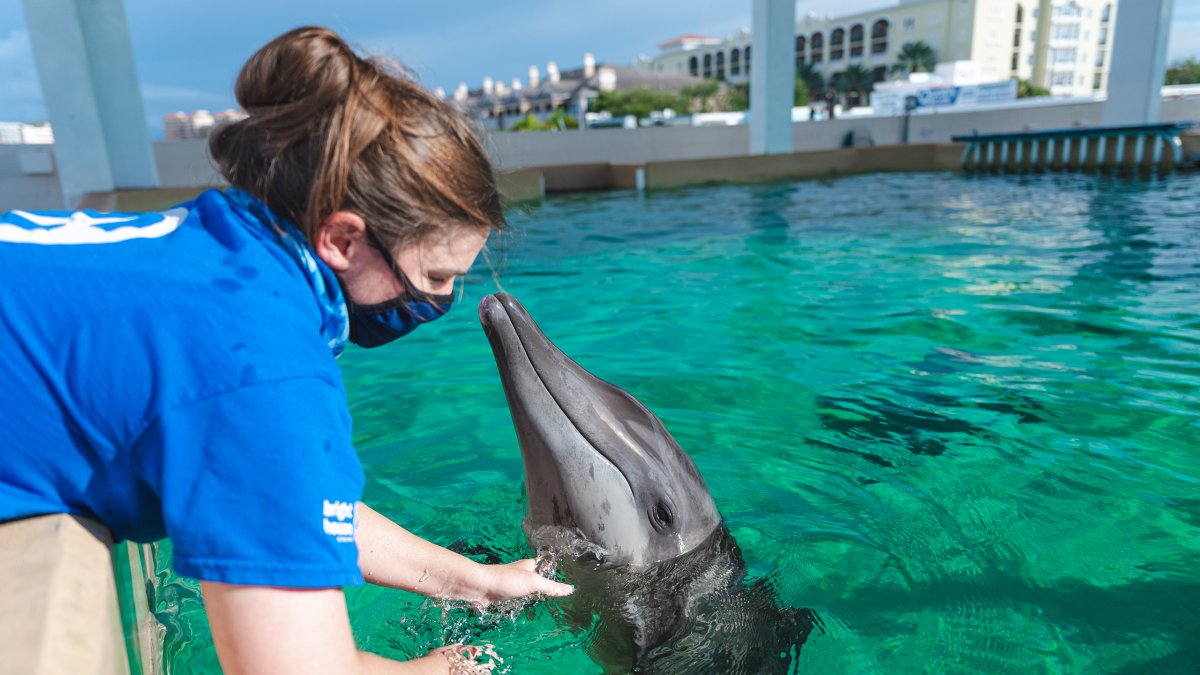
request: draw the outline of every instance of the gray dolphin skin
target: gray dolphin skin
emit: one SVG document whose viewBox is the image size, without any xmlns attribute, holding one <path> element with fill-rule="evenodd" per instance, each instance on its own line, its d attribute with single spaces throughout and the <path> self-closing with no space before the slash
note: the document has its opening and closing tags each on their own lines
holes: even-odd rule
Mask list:
<svg viewBox="0 0 1200 675">
<path fill-rule="evenodd" d="M 508 293 L 485 296 L 479 307 L 480 319 L 493 350 L 521 448 L 528 506 L 524 527 L 531 547 L 558 557 L 565 578 L 576 585 L 576 593 L 560 602 L 566 619 L 578 630 L 591 630 L 589 654 L 609 673 L 788 673 L 816 620 L 810 610 L 781 608 L 768 583 L 747 586 L 741 552 L 730 535 L 695 464 L 671 436 L 656 415 L 627 392 L 590 374 L 549 341 L 521 304 Z"/>
</svg>

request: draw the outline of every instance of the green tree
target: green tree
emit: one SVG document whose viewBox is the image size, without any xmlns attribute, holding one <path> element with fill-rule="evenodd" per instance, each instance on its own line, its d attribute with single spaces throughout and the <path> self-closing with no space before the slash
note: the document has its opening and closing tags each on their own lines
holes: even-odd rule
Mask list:
<svg viewBox="0 0 1200 675">
<path fill-rule="evenodd" d="M 528 113 L 509 128 L 510 131 L 522 132 L 527 131 L 555 131 L 578 128 L 578 122 L 573 116 L 566 114 L 564 110 L 560 109 L 550 115 L 545 121 L 541 121 L 532 113 Z"/>
<path fill-rule="evenodd" d="M 851 108 L 864 104 L 869 100 L 869 95 L 875 84 L 875 74 L 861 65 L 856 64 L 848 67 L 840 75 L 838 79 L 838 88 L 841 93 L 846 94 L 846 107 Z"/>
<path fill-rule="evenodd" d="M 574 116 L 567 114 L 564 110 L 560 108 L 550 115 L 543 125 L 544 130 L 557 130 L 578 129 L 578 122 Z"/>
<path fill-rule="evenodd" d="M 799 107 L 808 105 L 811 99 L 810 90 L 807 81 L 802 78 L 797 78 L 795 83 L 794 106 Z"/>
<path fill-rule="evenodd" d="M 513 124 L 508 130 L 517 132 L 528 131 L 534 131 L 541 130 L 542 126 L 540 122 L 533 113 L 528 113 L 522 118 Z"/>
<path fill-rule="evenodd" d="M 750 93 L 750 83 L 728 85 L 727 102 L 727 109 L 732 112 L 744 111 L 749 109 Z M 794 100 L 793 105 L 797 107 L 809 105 L 810 97 L 809 90 L 804 80 L 797 78 L 795 85 Z"/>
<path fill-rule="evenodd" d="M 1051 92 L 1046 88 L 1039 85 L 1035 84 L 1029 80 L 1019 80 L 1017 88 L 1017 98 L 1026 98 L 1050 96 Z"/>
<path fill-rule="evenodd" d="M 652 89 L 636 89 L 627 91 L 600 92 L 589 108 L 593 111 L 598 112 L 608 111 L 615 117 L 634 115 L 640 119 L 646 117 L 653 111 L 660 111 L 668 108 L 678 112 L 686 112 L 689 108 L 689 100 L 683 96 L 674 92 Z"/>
<path fill-rule="evenodd" d="M 749 94 L 750 86 L 747 82 L 742 84 L 734 84 L 729 86 L 728 95 L 728 109 L 733 112 L 748 110 L 749 106 Z"/>
<path fill-rule="evenodd" d="M 891 72 L 895 73 L 932 72 L 937 65 L 937 53 L 933 48 L 923 41 L 903 43 L 897 57 L 897 62 L 891 67 Z"/>
<path fill-rule="evenodd" d="M 1166 71 L 1165 80 L 1165 84 L 1169 85 L 1200 84 L 1200 61 L 1197 61 L 1195 57 L 1190 57 L 1184 60 L 1177 61 L 1170 66 Z"/>
<path fill-rule="evenodd" d="M 714 79 L 706 79 L 695 85 L 684 87 L 679 94 L 689 102 L 688 106 L 678 112 L 693 110 L 699 112 L 711 112 L 715 106 L 715 100 L 722 87 L 722 83 Z"/>
<path fill-rule="evenodd" d="M 803 81 L 805 90 L 810 95 L 823 93 L 826 86 L 826 82 L 821 74 L 812 64 L 806 63 L 797 65 L 796 72 L 797 82 Z M 803 103 L 797 103 L 797 105 L 806 105 L 807 101 Z"/>
</svg>

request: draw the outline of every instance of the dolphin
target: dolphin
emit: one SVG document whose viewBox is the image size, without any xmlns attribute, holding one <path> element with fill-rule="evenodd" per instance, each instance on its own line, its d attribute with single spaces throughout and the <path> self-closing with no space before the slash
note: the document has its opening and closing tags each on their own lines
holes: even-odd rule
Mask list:
<svg viewBox="0 0 1200 675">
<path fill-rule="evenodd" d="M 739 547 L 729 533 L 696 466 L 655 415 L 629 393 L 592 375 L 549 341 L 521 304 L 510 294 L 500 293 L 483 298 L 479 307 L 480 320 L 493 350 L 521 449 L 528 507 L 523 526 L 532 549 L 553 554 L 567 580 L 576 585 L 576 593 L 560 602 L 566 621 L 589 634 L 589 654 L 609 673 L 787 673 L 817 621 L 811 610 L 782 608 L 768 583 L 746 585 L 746 570 Z"/>
</svg>

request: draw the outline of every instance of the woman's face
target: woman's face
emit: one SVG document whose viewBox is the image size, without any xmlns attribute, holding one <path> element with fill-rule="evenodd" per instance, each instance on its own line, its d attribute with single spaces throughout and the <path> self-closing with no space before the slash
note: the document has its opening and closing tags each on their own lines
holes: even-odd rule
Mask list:
<svg viewBox="0 0 1200 675">
<path fill-rule="evenodd" d="M 430 294 L 443 295 L 452 293 L 455 281 L 459 277 L 465 275 L 486 243 L 488 231 L 476 228 L 462 228 L 434 242 L 414 242 L 393 253 L 396 262 L 419 290 Z M 389 270 L 387 275 L 391 278 L 390 297 L 394 297 L 403 291 L 399 281 Z"/>
<path fill-rule="evenodd" d="M 373 246 L 362 219 L 352 212 L 337 212 L 329 217 L 318 230 L 314 247 L 319 255 L 343 280 L 346 291 L 356 304 L 369 305 L 387 301 L 404 294 L 405 290 L 381 252 Z M 486 242 L 489 230 L 471 227 L 458 227 L 437 238 L 413 242 L 391 250 L 393 258 L 417 289 L 430 294 L 451 294 L 456 279 L 468 271 Z"/>
</svg>

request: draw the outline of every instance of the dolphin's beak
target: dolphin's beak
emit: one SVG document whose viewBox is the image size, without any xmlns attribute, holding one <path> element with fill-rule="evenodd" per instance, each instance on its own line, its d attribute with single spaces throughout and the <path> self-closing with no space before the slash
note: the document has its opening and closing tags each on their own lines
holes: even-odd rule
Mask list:
<svg viewBox="0 0 1200 675">
<path fill-rule="evenodd" d="M 546 337 L 526 310 L 516 298 L 507 293 L 502 292 L 482 298 L 479 307 L 480 322 L 489 340 L 498 363 L 500 374 L 506 385 L 512 384 L 509 379 L 515 368 L 524 366 L 541 376 L 551 368 L 571 370 L 592 379 L 593 377 L 562 352 Z"/>
</svg>

